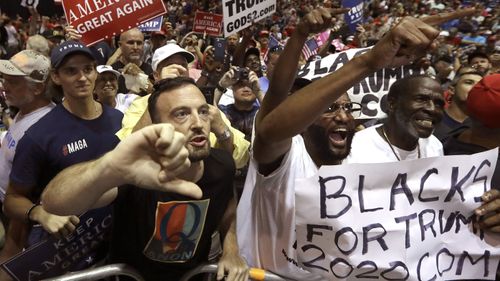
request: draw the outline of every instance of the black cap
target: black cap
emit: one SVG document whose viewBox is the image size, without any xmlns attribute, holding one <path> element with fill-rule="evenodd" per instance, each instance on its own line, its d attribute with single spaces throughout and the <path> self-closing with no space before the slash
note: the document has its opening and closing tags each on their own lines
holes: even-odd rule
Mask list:
<svg viewBox="0 0 500 281">
<path fill-rule="evenodd" d="M 260 53 L 259 49 L 258 49 L 254 47 L 250 48 L 245 52 L 244 60 L 246 61 L 247 57 L 252 54 L 255 55 L 260 58 Z"/>
<path fill-rule="evenodd" d="M 468 55 L 468 63 L 470 64 L 473 58 L 474 58 L 478 57 L 487 59 L 489 62 L 489 58 L 484 52 L 478 51 L 476 51 Z"/>
<path fill-rule="evenodd" d="M 88 47 L 84 44 L 80 42 L 70 40 L 72 41 L 67 41 L 53 48 L 51 55 L 51 64 L 53 69 L 57 69 L 66 57 L 71 54 L 77 53 L 81 53 L 86 55 L 92 59 L 95 60 L 94 56 Z"/>
</svg>

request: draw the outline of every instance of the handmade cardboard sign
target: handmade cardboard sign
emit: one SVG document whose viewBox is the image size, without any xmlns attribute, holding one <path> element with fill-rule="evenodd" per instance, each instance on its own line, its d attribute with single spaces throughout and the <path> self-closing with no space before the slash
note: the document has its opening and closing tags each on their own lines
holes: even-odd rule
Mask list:
<svg viewBox="0 0 500 281">
<path fill-rule="evenodd" d="M 327 280 L 356 280 L 360 279 L 401 280 L 453 280 L 472 279 L 495 280 L 497 267 L 500 259 L 499 236 L 473 227 L 478 218 L 472 211 L 481 205 L 481 195 L 490 188 L 491 178 L 497 161 L 498 149 L 472 155 L 440 157 L 380 164 L 353 164 L 321 167 L 318 176 L 304 180 L 296 185 L 296 206 L 297 264 L 305 269 L 322 275 Z"/>
</svg>

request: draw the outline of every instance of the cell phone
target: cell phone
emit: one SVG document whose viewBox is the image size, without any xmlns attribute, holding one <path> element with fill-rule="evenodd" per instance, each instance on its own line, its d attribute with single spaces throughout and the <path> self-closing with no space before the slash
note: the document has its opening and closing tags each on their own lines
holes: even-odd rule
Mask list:
<svg viewBox="0 0 500 281">
<path fill-rule="evenodd" d="M 225 56 L 226 40 L 223 38 L 215 38 L 214 49 L 214 60 L 223 63 L 224 61 Z"/>
</svg>

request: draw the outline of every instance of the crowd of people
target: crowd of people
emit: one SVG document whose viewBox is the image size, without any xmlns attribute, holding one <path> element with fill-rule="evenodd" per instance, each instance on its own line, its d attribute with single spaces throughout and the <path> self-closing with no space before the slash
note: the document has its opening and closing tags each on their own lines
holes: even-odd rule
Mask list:
<svg viewBox="0 0 500 281">
<path fill-rule="evenodd" d="M 5 230 L 0 262 L 4 262 L 34 245 L 51 237 L 64 238 L 79 233 L 82 215 L 112 217 L 113 222 L 106 233 L 82 258 L 91 257 L 91 263 L 80 260 L 69 269 L 78 270 L 107 263 L 126 263 L 137 269 L 147 280 L 176 280 L 202 262 L 218 262 L 217 280 L 248 280 L 248 267 L 260 267 L 292 280 L 324 280 L 321 276 L 303 269 L 289 260 L 296 260 L 295 190 L 299 180 L 314 176 L 321 166 L 357 163 L 385 163 L 451 155 L 466 155 L 497 148 L 500 144 L 500 7 L 495 0 L 477 2 L 442 0 L 409 1 L 373 0 L 364 3 L 364 21 L 351 32 L 346 23 L 340 1 L 278 0 L 275 14 L 223 39 L 192 32 L 195 11 L 201 10 L 222 15 L 222 1 L 164 1 L 167 8 L 161 31 L 147 32 L 134 28 L 88 47 L 81 42 L 82 35 L 62 17 L 45 17 L 30 7 L 30 20 L 1 15 L 0 32 L 0 91 L 3 128 L 0 141 L 0 198 L 2 205 L 1 219 Z M 386 118 L 369 120 L 361 118 L 364 105 L 353 101 L 346 91 L 367 76 L 382 69 L 410 65 L 419 72 L 392 83 L 384 102 Z M 482 195 L 482 204 L 475 211 L 480 218 L 478 226 L 486 231 L 500 232 L 500 165 L 497 161 L 489 191 Z M 325 76 L 314 81 L 296 77 L 300 68 L 324 57 L 351 49 L 371 47 Z M 306 41 L 327 30 L 328 38 L 308 58 L 303 50 Z M 0 280 L 14 280 L 6 271 L 0 270 Z"/>
</svg>

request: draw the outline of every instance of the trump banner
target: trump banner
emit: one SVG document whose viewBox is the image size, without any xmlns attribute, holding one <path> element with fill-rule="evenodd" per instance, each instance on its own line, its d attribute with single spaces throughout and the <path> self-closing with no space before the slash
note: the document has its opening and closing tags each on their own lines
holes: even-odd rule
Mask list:
<svg viewBox="0 0 500 281">
<path fill-rule="evenodd" d="M 424 72 L 420 69 L 410 65 L 394 68 L 385 68 L 371 74 L 356 84 L 347 91 L 352 101 L 360 103 L 363 105 L 360 119 L 382 118 L 386 116 L 387 108 L 386 102 L 387 94 L 391 85 L 399 79 Z M 304 78 L 311 80 L 315 80 L 327 75 L 332 72 L 338 69 L 353 58 L 369 50 L 369 48 L 363 48 L 359 49 L 350 49 L 346 51 L 329 55 L 321 59 L 305 64 L 298 72 L 297 77 Z"/>
<path fill-rule="evenodd" d="M 296 236 L 297 264 L 307 270 L 320 274 L 327 280 L 464 280 L 494 280 L 500 259 L 500 235 L 476 228 L 478 219 L 473 210 L 481 205 L 481 195 L 490 188 L 491 180 L 496 164 L 499 148 L 473 155 L 447 156 L 378 164 L 353 164 L 321 167 L 317 176 L 302 180 L 296 184 Z"/>
<path fill-rule="evenodd" d="M 162 0 L 128 0 L 116 1 L 112 0 L 102 1 L 78 0 L 65 0 L 62 2 L 67 20 L 82 36 L 81 41 L 89 46 L 102 40 L 110 38 L 139 25 L 139 24 L 166 13 L 166 9 Z"/>
<path fill-rule="evenodd" d="M 276 0 L 249 0 L 245 1 L 239 0 L 223 0 L 224 35 L 226 37 L 239 31 L 271 15 L 275 12 L 277 7 Z"/>
<path fill-rule="evenodd" d="M 99 262 L 106 256 L 109 237 L 108 236 L 111 229 L 112 221 L 111 207 L 108 207 L 92 210 L 81 216 L 80 221 L 73 233 L 61 238 L 57 238 L 52 236 L 36 244 L 15 256 L 0 266 L 16 281 L 24 281 L 39 280 L 47 278 L 60 276 L 68 272 L 80 270 L 87 268 Z M 43 231 L 40 225 L 33 228 L 40 228 L 30 232 L 39 232 Z"/>
<path fill-rule="evenodd" d="M 163 21 L 163 16 L 158 16 L 148 21 L 144 22 L 138 26 L 139 30 L 144 31 L 142 32 L 160 31 L 162 27 Z"/>
<path fill-rule="evenodd" d="M 203 34 L 205 33 L 209 35 L 217 37 L 221 35 L 222 29 L 222 24 L 223 16 L 221 15 L 204 12 L 196 11 L 195 16 L 193 27 L 193 31 L 199 33 Z"/>
<path fill-rule="evenodd" d="M 363 23 L 363 0 L 343 0 L 342 3 L 342 7 L 346 8 L 350 8 L 350 10 L 345 14 L 344 19 L 349 28 L 353 33 L 356 32 L 356 26 Z"/>
</svg>

